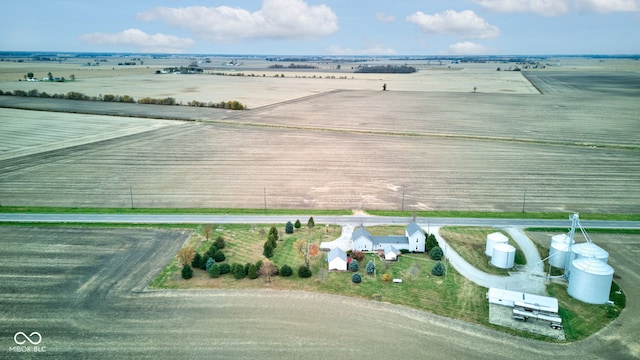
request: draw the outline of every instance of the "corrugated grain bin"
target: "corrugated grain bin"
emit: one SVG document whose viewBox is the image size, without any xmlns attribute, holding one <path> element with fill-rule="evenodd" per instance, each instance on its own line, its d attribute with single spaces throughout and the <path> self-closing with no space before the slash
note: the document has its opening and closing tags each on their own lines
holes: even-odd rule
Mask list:
<svg viewBox="0 0 640 360">
<path fill-rule="evenodd" d="M 551 245 L 549 255 L 549 263 L 553 266 L 557 268 L 564 269 L 567 259 L 568 254 L 569 256 L 569 243 L 561 242 L 552 242 Z"/>
<path fill-rule="evenodd" d="M 607 251 L 592 243 L 585 242 L 585 243 L 574 244 L 571 250 L 573 254 L 573 259 L 586 258 L 594 258 L 602 261 L 607 263 L 609 255 Z"/>
<path fill-rule="evenodd" d="M 568 294 L 578 300 L 592 304 L 603 304 L 608 301 L 614 272 L 613 268 L 605 262 L 591 258 L 580 258 L 572 261 L 572 270 L 569 277 Z"/>
<path fill-rule="evenodd" d="M 511 245 L 504 243 L 493 245 L 493 250 L 491 260 L 491 264 L 496 267 L 505 269 L 509 269 L 514 267 L 515 255 L 516 249 Z"/>
<path fill-rule="evenodd" d="M 493 250 L 493 246 L 497 244 L 504 243 L 504 244 L 508 243 L 508 237 L 507 237 L 503 234 L 499 232 L 495 232 L 487 235 L 486 241 L 486 245 L 485 254 L 488 256 L 492 256 Z"/>
</svg>

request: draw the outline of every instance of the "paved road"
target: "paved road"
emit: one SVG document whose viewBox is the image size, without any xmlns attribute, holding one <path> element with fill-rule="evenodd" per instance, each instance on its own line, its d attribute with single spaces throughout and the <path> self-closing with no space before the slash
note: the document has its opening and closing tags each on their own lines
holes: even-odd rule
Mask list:
<svg viewBox="0 0 640 360">
<path fill-rule="evenodd" d="M 0 222 L 35 222 L 58 223 L 62 222 L 85 223 L 145 223 L 149 224 L 172 223 L 246 223 L 250 224 L 267 223 L 283 223 L 300 219 L 307 219 L 309 215 L 276 216 L 272 215 L 165 215 L 147 214 L 143 215 L 129 214 L 38 214 L 16 213 L 0 213 Z M 417 218 L 416 220 L 422 227 L 456 225 L 473 226 L 520 227 L 563 227 L 570 228 L 571 224 L 570 220 L 547 220 L 513 219 L 473 218 Z M 348 224 L 379 225 L 406 224 L 413 220 L 409 217 L 359 216 L 313 216 L 316 223 L 344 225 Z M 609 228 L 640 229 L 640 221 L 620 221 L 580 220 L 584 228 Z"/>
</svg>

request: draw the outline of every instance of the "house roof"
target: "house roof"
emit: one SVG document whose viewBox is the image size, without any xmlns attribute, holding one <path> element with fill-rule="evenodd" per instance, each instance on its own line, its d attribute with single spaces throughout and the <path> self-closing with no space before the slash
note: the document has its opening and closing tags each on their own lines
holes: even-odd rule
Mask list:
<svg viewBox="0 0 640 360">
<path fill-rule="evenodd" d="M 386 245 L 384 248 L 384 252 L 385 254 L 392 253 L 397 254 L 400 252 L 392 245 Z"/>
<path fill-rule="evenodd" d="M 345 251 L 338 247 L 336 247 L 329 252 L 327 257 L 327 261 L 330 262 L 336 258 L 340 258 L 346 262 L 347 260 L 347 256 Z"/>
<path fill-rule="evenodd" d="M 409 244 L 409 242 L 408 237 L 404 236 L 399 236 L 395 235 L 397 236 L 372 236 L 371 239 L 373 245 L 388 244 Z"/>
<path fill-rule="evenodd" d="M 359 237 L 363 236 L 370 240 L 371 240 L 371 234 L 364 228 L 365 227 L 361 225 L 353 231 L 352 237 L 354 240 L 359 238 Z"/>
<path fill-rule="evenodd" d="M 422 232 L 422 230 L 419 225 L 415 222 L 411 222 L 407 227 L 406 230 L 408 235 L 410 236 L 417 232 Z"/>
</svg>

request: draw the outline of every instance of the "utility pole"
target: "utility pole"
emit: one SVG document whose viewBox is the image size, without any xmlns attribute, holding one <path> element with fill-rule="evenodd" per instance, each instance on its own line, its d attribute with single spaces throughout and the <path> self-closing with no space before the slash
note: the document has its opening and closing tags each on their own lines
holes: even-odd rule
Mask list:
<svg viewBox="0 0 640 360">
<path fill-rule="evenodd" d="M 129 186 L 130 190 L 130 195 L 131 209 L 135 208 L 134 207 L 133 198 L 132 192 L 132 188 L 133 187 Z"/>
<path fill-rule="evenodd" d="M 523 193 L 522 211 L 522 213 L 525 213 L 525 209 L 526 197 L 526 188 Z"/>
<path fill-rule="evenodd" d="M 266 214 L 267 209 L 266 194 L 266 187 L 264 187 L 263 190 L 264 206 L 264 210 Z"/>
<path fill-rule="evenodd" d="M 401 211 L 404 211 L 404 204 L 405 194 L 405 190 L 403 187 L 402 192 L 402 200 Z"/>
</svg>

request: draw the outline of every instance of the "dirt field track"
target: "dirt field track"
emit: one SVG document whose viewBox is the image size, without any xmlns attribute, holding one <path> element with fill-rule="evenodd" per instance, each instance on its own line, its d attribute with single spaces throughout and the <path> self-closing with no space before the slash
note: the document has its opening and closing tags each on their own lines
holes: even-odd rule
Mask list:
<svg viewBox="0 0 640 360">
<path fill-rule="evenodd" d="M 194 358 L 236 359 L 249 358 L 280 359 L 284 358 L 327 359 L 356 351 L 361 357 L 410 359 L 430 357 L 436 350 L 439 358 L 450 359 L 550 359 L 637 359 L 638 317 L 626 318 L 638 312 L 637 287 L 639 268 L 637 242 L 621 236 L 607 247 L 613 260 L 625 262 L 613 264 L 630 301 L 620 319 L 588 340 L 568 345 L 552 345 L 513 337 L 477 326 L 393 305 L 320 294 L 267 291 L 186 291 L 178 290 L 146 291 L 145 285 L 175 253 L 188 236 L 186 232 L 143 229 L 91 229 L 0 227 L 3 250 L 0 254 L 0 358 Z M 35 331 L 41 333 L 40 353 L 11 351 L 17 331 L 29 334 Z M 27 342 L 23 348 L 33 350 L 33 346 Z"/>
</svg>

